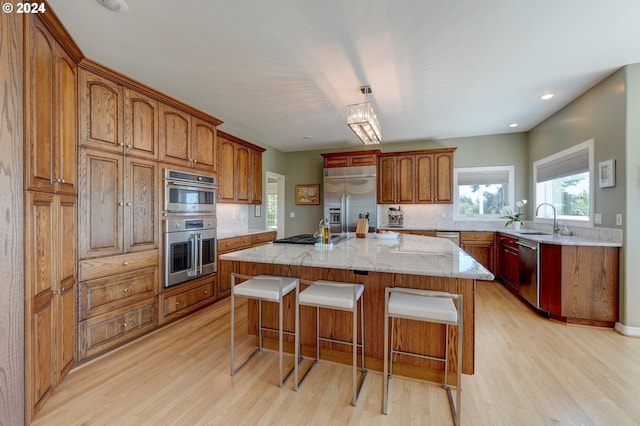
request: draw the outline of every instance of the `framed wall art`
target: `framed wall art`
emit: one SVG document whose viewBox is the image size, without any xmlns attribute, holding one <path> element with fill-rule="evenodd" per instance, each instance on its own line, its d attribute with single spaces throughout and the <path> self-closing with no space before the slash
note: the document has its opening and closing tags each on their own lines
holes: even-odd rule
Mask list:
<svg viewBox="0 0 640 426">
<path fill-rule="evenodd" d="M 295 201 L 296 205 L 319 205 L 319 184 L 304 184 L 300 185 L 295 185 Z"/>
<path fill-rule="evenodd" d="M 599 171 L 599 188 L 614 187 L 615 185 L 615 159 L 604 161 L 599 163 L 598 171 Z"/>
</svg>

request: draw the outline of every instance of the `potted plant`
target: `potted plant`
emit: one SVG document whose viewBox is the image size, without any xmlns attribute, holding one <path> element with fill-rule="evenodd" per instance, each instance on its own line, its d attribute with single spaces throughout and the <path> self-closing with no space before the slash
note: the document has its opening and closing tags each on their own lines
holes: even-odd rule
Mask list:
<svg viewBox="0 0 640 426">
<path fill-rule="evenodd" d="M 505 228 L 511 224 L 514 230 L 519 230 L 521 225 L 523 224 L 523 220 L 524 214 L 520 210 L 523 206 L 527 204 L 527 200 L 518 200 L 515 204 L 518 209 L 517 213 L 514 213 L 509 206 L 506 206 L 503 211 L 503 216 L 501 218 L 508 219 L 505 224 Z"/>
</svg>

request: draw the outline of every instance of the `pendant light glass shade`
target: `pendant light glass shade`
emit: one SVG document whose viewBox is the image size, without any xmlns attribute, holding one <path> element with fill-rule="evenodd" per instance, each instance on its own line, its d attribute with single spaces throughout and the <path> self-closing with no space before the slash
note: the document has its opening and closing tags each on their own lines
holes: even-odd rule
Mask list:
<svg viewBox="0 0 640 426">
<path fill-rule="evenodd" d="M 348 105 L 347 120 L 349 126 L 355 133 L 364 145 L 381 144 L 381 128 L 377 118 L 369 102 L 364 102 L 364 103 Z"/>
</svg>

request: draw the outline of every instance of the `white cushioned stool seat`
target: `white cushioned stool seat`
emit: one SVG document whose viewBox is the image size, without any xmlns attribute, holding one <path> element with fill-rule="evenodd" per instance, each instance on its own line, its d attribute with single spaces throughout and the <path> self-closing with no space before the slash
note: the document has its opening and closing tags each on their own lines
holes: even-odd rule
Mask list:
<svg viewBox="0 0 640 426">
<path fill-rule="evenodd" d="M 331 283 L 326 281 L 317 281 L 318 286 L 310 286 L 299 294 L 299 303 L 302 305 L 310 305 L 330 308 L 353 309 L 354 305 L 354 292 L 352 288 L 344 287 L 322 286 L 322 284 Z M 356 290 L 356 300 L 360 298 L 364 290 L 364 285 L 360 284 L 355 284 Z"/>
<path fill-rule="evenodd" d="M 452 299 L 451 298 L 423 297 L 418 297 L 411 295 L 399 293 L 392 293 L 389 298 L 388 307 L 389 316 L 415 318 L 427 321 L 456 323 L 458 314 Z"/>
<path fill-rule="evenodd" d="M 279 301 L 279 294 L 280 284 L 282 281 L 282 294 L 285 295 L 295 289 L 298 279 L 289 277 L 280 277 L 265 275 L 259 275 L 236 285 L 234 289 L 235 296 L 240 296 L 273 301 Z"/>
</svg>

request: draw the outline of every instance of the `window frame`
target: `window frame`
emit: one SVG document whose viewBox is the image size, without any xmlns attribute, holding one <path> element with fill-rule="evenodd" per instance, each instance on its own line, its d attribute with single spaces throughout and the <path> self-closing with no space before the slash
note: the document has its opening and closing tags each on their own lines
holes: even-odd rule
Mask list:
<svg viewBox="0 0 640 426">
<path fill-rule="evenodd" d="M 507 199 L 506 201 L 513 211 L 515 203 L 515 165 L 499 165 L 497 166 L 488 166 L 472 167 L 454 168 L 453 177 L 454 200 L 453 207 L 453 221 L 492 221 L 499 220 L 503 213 L 476 215 L 472 216 L 459 214 L 459 194 L 458 175 L 459 173 L 480 172 L 502 172 L 506 171 L 508 175 L 508 185 L 509 187 L 505 195 Z"/>
<path fill-rule="evenodd" d="M 553 218 L 536 216 L 536 209 L 543 201 L 538 200 L 537 179 L 538 171 L 538 167 L 569 157 L 577 152 L 588 149 L 589 175 L 589 215 L 587 220 L 575 219 L 571 219 L 578 216 L 564 216 L 557 215 L 556 219 L 559 224 L 561 220 L 563 225 L 569 225 L 577 227 L 594 227 L 595 191 L 595 184 L 594 147 L 595 149 L 594 139 L 590 139 L 543 158 L 535 161 L 532 166 L 533 172 L 533 189 L 532 199 L 534 200 L 533 209 L 533 219 L 535 223 L 553 224 Z"/>
</svg>

